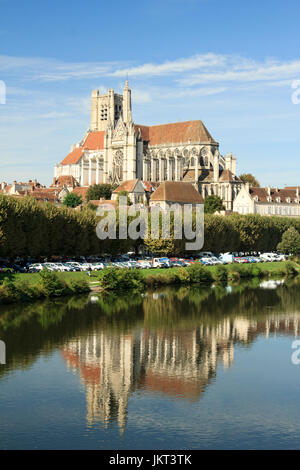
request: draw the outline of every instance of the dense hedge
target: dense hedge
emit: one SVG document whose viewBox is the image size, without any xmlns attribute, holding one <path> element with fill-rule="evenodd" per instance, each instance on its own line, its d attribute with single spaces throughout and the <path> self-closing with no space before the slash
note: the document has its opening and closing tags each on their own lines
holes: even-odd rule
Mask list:
<svg viewBox="0 0 300 470">
<path fill-rule="evenodd" d="M 49 203 L 39 203 L 29 197 L 17 199 L 17 198 L 0 195 L 0 256 L 40 256 L 63 255 L 82 255 L 126 252 L 142 244 L 142 240 L 99 240 L 96 235 L 97 217 L 95 211 L 87 209 L 80 211 L 64 207 L 57 207 Z M 233 215 L 226 217 L 210 215 L 205 215 L 205 243 L 203 249 L 215 252 L 244 251 L 268 251 L 275 250 L 283 235 L 289 227 L 294 226 L 300 234 L 300 218 L 273 217 L 254 215 Z M 163 253 L 168 255 L 183 253 L 186 240 L 175 240 L 171 238 L 167 240 L 154 240 L 148 239 L 144 241 L 145 248 L 154 253 Z"/>
</svg>

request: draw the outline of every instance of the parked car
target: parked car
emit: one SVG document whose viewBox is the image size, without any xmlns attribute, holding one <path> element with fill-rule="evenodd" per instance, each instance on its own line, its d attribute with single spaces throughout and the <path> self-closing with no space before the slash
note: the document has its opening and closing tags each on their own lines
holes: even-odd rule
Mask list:
<svg viewBox="0 0 300 470">
<path fill-rule="evenodd" d="M 27 269 L 17 264 L 13 264 L 12 266 L 12 270 L 13 268 L 14 272 L 19 273 L 24 273 L 28 272 L 25 270 Z"/>
<path fill-rule="evenodd" d="M 29 264 L 28 271 L 28 272 L 32 273 L 37 272 L 39 272 L 43 270 L 44 269 L 44 265 L 40 263 L 35 263 L 30 265 Z"/>
</svg>

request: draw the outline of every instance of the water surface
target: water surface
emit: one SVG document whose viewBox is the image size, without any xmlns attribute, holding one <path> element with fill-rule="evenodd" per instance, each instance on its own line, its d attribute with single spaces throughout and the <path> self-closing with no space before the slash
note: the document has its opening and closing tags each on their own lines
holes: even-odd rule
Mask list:
<svg viewBox="0 0 300 470">
<path fill-rule="evenodd" d="M 0 307 L 0 338 L 6 342 L 8 364 L 0 366 L 0 449 L 275 449 L 300 449 L 300 365 L 292 365 L 292 341 L 299 339 L 300 316 L 300 290 L 296 281 L 281 284 L 272 282 L 225 287 L 164 289 L 140 295 L 108 297 L 86 296 L 41 303 Z"/>
</svg>

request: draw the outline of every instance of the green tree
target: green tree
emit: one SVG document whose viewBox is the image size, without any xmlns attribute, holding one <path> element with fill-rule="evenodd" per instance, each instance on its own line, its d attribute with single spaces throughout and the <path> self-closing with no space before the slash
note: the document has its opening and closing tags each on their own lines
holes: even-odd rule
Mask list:
<svg viewBox="0 0 300 470">
<path fill-rule="evenodd" d="M 300 254 L 300 235 L 298 231 L 292 226 L 283 234 L 282 239 L 283 240 L 279 243 L 277 247 L 279 251 L 286 253 L 296 254 Z"/>
<path fill-rule="evenodd" d="M 216 212 L 216 211 L 225 210 L 222 199 L 219 196 L 215 195 L 210 195 L 205 198 L 204 207 L 204 212 L 207 214 L 212 214 Z"/>
<path fill-rule="evenodd" d="M 69 193 L 64 197 L 63 201 L 63 205 L 74 208 L 81 204 L 82 202 L 82 196 L 74 193 Z"/>
<path fill-rule="evenodd" d="M 87 192 L 86 196 L 86 200 L 87 202 L 91 200 L 98 200 L 101 198 L 103 198 L 110 201 L 113 190 L 117 188 L 116 187 L 115 185 L 107 184 L 95 184 L 91 186 L 90 186 Z"/>
<path fill-rule="evenodd" d="M 256 178 L 250 173 L 246 174 L 246 173 L 244 174 L 242 174 L 238 177 L 242 180 L 244 184 L 249 183 L 250 186 L 255 187 L 260 187 L 260 185 Z"/>
</svg>

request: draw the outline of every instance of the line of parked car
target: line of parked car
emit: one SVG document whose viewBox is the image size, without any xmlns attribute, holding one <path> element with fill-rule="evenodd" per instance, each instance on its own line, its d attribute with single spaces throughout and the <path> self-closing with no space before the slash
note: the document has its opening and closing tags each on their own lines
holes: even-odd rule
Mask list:
<svg viewBox="0 0 300 470">
<path fill-rule="evenodd" d="M 134 254 L 127 254 L 114 257 L 94 257 L 69 259 L 59 258 L 54 260 L 39 262 L 29 261 L 25 262 L 20 259 L 16 260 L 12 263 L 4 259 L 0 260 L 0 272 L 7 271 L 23 273 L 27 272 L 32 273 L 41 271 L 44 269 L 57 272 L 72 272 L 81 271 L 85 272 L 98 271 L 108 267 L 144 269 L 159 268 L 184 267 L 196 263 L 200 263 L 208 266 L 222 264 L 237 263 L 241 264 L 248 263 L 258 263 L 280 261 L 288 260 L 288 256 L 280 253 L 256 253 L 252 254 L 244 253 L 224 253 L 216 255 L 211 252 L 202 252 L 190 258 L 172 257 L 135 256 Z"/>
</svg>

